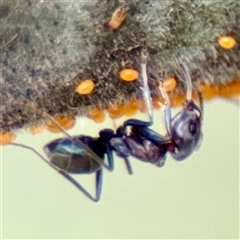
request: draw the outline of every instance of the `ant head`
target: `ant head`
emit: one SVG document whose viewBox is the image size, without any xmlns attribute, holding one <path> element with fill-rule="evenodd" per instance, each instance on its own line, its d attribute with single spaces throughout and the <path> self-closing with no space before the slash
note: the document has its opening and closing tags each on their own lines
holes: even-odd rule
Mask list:
<svg viewBox="0 0 240 240">
<path fill-rule="evenodd" d="M 187 103 L 183 110 L 178 113 L 172 120 L 171 125 L 171 132 L 172 142 L 174 146 L 174 150 L 171 153 L 174 159 L 179 160 L 183 160 L 186 158 L 194 151 L 200 146 L 202 138 L 201 125 L 201 111 L 192 101 Z"/>
<path fill-rule="evenodd" d="M 186 65 L 182 64 L 182 70 L 181 74 L 177 73 L 180 79 L 185 82 L 186 86 L 186 103 L 183 109 L 172 119 L 171 124 L 171 133 L 172 143 L 174 147 L 171 153 L 174 159 L 179 160 L 183 160 L 195 151 L 197 150 L 201 143 L 202 137 L 201 124 L 202 126 L 202 111 L 203 107 L 201 94 L 198 92 L 200 107 L 197 106 L 192 100 L 192 84 L 189 71 Z"/>
</svg>

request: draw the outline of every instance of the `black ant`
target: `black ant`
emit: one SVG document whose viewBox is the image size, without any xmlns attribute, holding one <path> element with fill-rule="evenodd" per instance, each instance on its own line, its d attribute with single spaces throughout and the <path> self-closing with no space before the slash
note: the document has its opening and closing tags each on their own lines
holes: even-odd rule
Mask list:
<svg viewBox="0 0 240 240">
<path fill-rule="evenodd" d="M 141 64 L 141 72 L 140 77 L 143 83 L 142 89 L 149 117 L 149 121 L 143 121 L 135 119 L 126 120 L 115 132 L 111 129 L 104 129 L 99 132 L 99 137 L 96 138 L 88 136 L 82 135 L 72 137 L 63 130 L 68 137 L 54 140 L 44 146 L 44 150 L 49 160 L 49 161 L 39 154 L 35 149 L 21 144 L 11 143 L 11 145 L 20 146 L 32 150 L 46 162 L 74 185 L 86 196 L 90 199 L 96 202 L 100 200 L 101 190 L 102 190 L 103 166 L 112 172 L 114 165 L 113 152 L 125 160 L 129 174 L 132 174 L 132 169 L 128 160 L 128 156 L 133 156 L 140 160 L 154 164 L 160 167 L 164 165 L 167 152 L 170 152 L 173 158 L 177 160 L 182 160 L 186 158 L 198 148 L 201 142 L 202 136 L 201 128 L 202 112 L 202 99 L 199 92 L 200 108 L 192 101 L 192 85 L 189 73 L 187 68 L 183 63 L 181 70 L 183 74 L 177 73 L 182 81 L 186 81 L 187 91 L 187 97 L 185 105 L 181 111 L 173 118 L 171 118 L 171 110 L 169 100 L 164 88 L 160 84 L 160 90 L 165 100 L 164 109 L 165 122 L 167 131 L 167 136 L 163 136 L 154 131 L 149 128 L 153 123 L 153 113 L 146 69 L 146 55 L 143 54 Z M 83 187 L 68 174 L 88 174 L 96 173 L 96 194 L 95 198 Z M 108 165 L 104 164 L 104 158 L 105 154 L 107 155 Z M 130 133 L 127 132 L 128 128 L 130 128 Z"/>
</svg>

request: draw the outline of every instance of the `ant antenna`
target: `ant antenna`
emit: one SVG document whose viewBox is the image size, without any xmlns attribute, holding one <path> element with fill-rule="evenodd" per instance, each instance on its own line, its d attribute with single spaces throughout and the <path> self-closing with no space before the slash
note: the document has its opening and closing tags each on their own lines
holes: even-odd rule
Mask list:
<svg viewBox="0 0 240 240">
<path fill-rule="evenodd" d="M 189 103 L 192 99 L 192 81 L 190 76 L 188 66 L 187 68 L 186 64 L 182 63 L 179 65 L 181 65 L 184 71 L 181 72 L 183 73 L 180 73 L 176 71 L 176 73 L 179 78 L 180 79 L 185 83 L 186 87 L 186 93 L 187 91 L 186 98 Z"/>
<path fill-rule="evenodd" d="M 181 80 L 185 82 L 186 88 L 186 93 L 187 91 L 186 97 L 188 104 L 191 104 L 189 105 L 194 107 L 193 108 L 199 112 L 200 116 L 200 118 L 202 118 L 203 106 L 203 97 L 199 89 L 197 89 L 198 99 L 199 97 L 200 109 L 192 100 L 192 92 L 193 88 L 192 81 L 190 75 L 189 70 L 186 64 L 182 63 L 180 64 L 184 71 L 181 73 L 184 75 L 179 74 L 179 72 L 176 72 L 176 73 Z"/>
<path fill-rule="evenodd" d="M 148 80 L 146 67 L 147 59 L 147 52 L 144 48 L 144 50 L 142 50 L 141 65 L 141 78 L 143 83 L 143 87 L 142 88 L 144 101 L 146 105 L 147 109 L 148 115 L 150 122 L 153 122 L 153 111 L 152 107 L 151 98 L 150 92 L 148 84 Z"/>
<path fill-rule="evenodd" d="M 168 136 L 171 136 L 171 109 L 170 100 L 168 95 L 164 87 L 163 86 L 162 82 L 160 80 L 159 85 L 159 89 L 165 101 L 165 103 L 164 104 L 160 103 L 161 104 L 161 108 L 163 108 L 165 121 L 167 132 Z"/>
<path fill-rule="evenodd" d="M 23 144 L 15 143 L 11 143 L 7 144 L 10 145 L 24 148 L 30 150 L 40 157 L 40 158 L 52 168 L 60 174 L 67 180 L 72 184 L 79 190 L 87 197 L 91 200 L 96 202 L 98 201 L 97 197 L 95 198 L 88 193 L 84 187 L 73 178 L 66 172 L 60 169 L 59 169 L 53 165 L 45 158 L 44 158 L 42 154 L 41 154 L 36 150 L 32 147 Z"/>
<path fill-rule="evenodd" d="M 203 109 L 203 98 L 202 94 L 198 88 L 197 95 L 198 93 L 198 95 L 200 106 L 201 111 L 201 115 L 202 115 Z"/>
</svg>

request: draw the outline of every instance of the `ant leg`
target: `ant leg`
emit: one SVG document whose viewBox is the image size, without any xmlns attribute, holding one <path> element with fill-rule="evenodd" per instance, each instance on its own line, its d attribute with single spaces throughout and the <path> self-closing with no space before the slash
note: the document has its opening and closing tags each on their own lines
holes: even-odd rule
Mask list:
<svg viewBox="0 0 240 240">
<path fill-rule="evenodd" d="M 151 121 L 147 122 L 139 120 L 134 119 L 130 119 L 126 121 L 125 121 L 123 125 L 123 128 L 119 129 L 121 135 L 126 135 L 126 130 L 127 126 L 136 127 L 143 129 L 141 130 L 142 134 L 146 135 L 145 137 L 147 136 L 153 140 L 164 142 L 168 141 L 170 139 L 165 137 L 158 135 L 160 134 L 155 134 L 155 132 L 147 128 L 152 125 L 153 122 Z M 171 136 L 171 112 L 170 101 L 168 96 L 163 86 L 162 87 L 162 83 L 160 83 L 159 86 L 159 88 L 163 97 L 165 101 L 165 103 L 163 104 L 161 104 L 164 109 L 164 115 L 165 121 L 168 137 Z"/>
<path fill-rule="evenodd" d="M 110 148 L 110 146 L 109 146 L 106 151 L 107 156 L 108 160 L 108 165 L 109 165 L 108 169 L 109 171 L 113 171 L 114 169 L 114 165 L 113 152 Z M 124 159 L 127 169 L 128 172 L 131 176 L 133 173 L 133 171 L 130 163 L 128 158 L 124 157 L 122 158 Z"/>
<path fill-rule="evenodd" d="M 117 131 L 116 135 L 109 140 L 109 145 L 107 145 L 106 150 L 108 157 L 108 159 L 110 155 L 110 160 L 113 159 L 113 155 L 112 154 L 114 150 L 117 155 L 117 156 L 123 159 L 124 159 L 127 169 L 128 172 L 131 176 L 133 173 L 133 171 L 130 163 L 127 157 L 131 155 L 131 152 L 129 148 L 126 144 L 123 138 L 124 135 L 122 131 L 123 127 L 122 126 L 118 128 Z M 109 156 L 108 154 L 109 152 Z"/>
<path fill-rule="evenodd" d="M 66 172 L 62 170 L 59 169 L 53 165 L 37 151 L 33 148 L 29 146 L 22 144 L 14 143 L 10 143 L 7 145 L 10 145 L 24 148 L 30 150 L 40 157 L 43 161 L 49 165 L 49 166 L 60 174 L 67 180 L 72 184 L 88 198 L 93 201 L 96 202 L 99 200 L 97 197 L 101 196 L 96 194 L 96 198 L 95 198 L 79 183 Z M 97 191 L 101 193 L 101 188 Z"/>
<path fill-rule="evenodd" d="M 95 202 L 97 202 L 100 200 L 98 199 L 93 197 L 84 187 L 73 178 L 66 172 L 62 170 L 54 169 L 59 173 L 67 180 L 72 184 L 80 191 L 89 199 Z"/>
<path fill-rule="evenodd" d="M 199 100 L 200 107 L 200 111 L 198 110 L 199 111 L 201 116 L 200 116 L 202 119 L 203 111 L 203 98 L 202 93 L 198 90 L 197 92 Z M 199 109 L 198 106 L 197 109 Z"/>
<path fill-rule="evenodd" d="M 106 168 L 110 171 L 113 171 L 114 169 L 114 161 L 113 154 L 112 150 L 111 150 L 109 145 L 111 144 L 108 144 L 107 148 L 106 146 L 106 151 L 108 162 L 108 168 Z"/>
<path fill-rule="evenodd" d="M 100 199 L 101 194 L 102 190 L 103 176 L 103 170 L 101 169 L 97 171 L 96 174 L 96 196 L 95 200 L 97 203 Z"/>
<path fill-rule="evenodd" d="M 176 73 L 181 80 L 185 82 L 186 88 L 186 94 L 187 106 L 189 106 L 198 111 L 200 115 L 201 119 L 202 118 L 203 106 L 203 98 L 201 92 L 198 90 L 197 92 L 199 100 L 200 106 L 200 108 L 194 103 L 192 99 L 192 95 L 193 87 L 191 78 L 188 67 L 183 63 L 180 64 L 184 71 L 182 73 L 176 72 Z"/>
<path fill-rule="evenodd" d="M 143 89 L 142 87 L 144 101 L 146 105 L 149 119 L 149 123 L 150 121 L 152 126 L 153 122 L 153 110 L 152 105 L 150 92 L 148 84 L 147 70 L 146 66 L 147 62 L 147 54 L 144 50 L 142 53 L 141 66 L 141 78 L 143 85 Z"/>
<path fill-rule="evenodd" d="M 114 131 L 111 129 L 104 129 L 99 132 L 100 139 L 99 137 L 99 139 L 104 147 L 105 151 L 105 152 L 107 155 L 108 164 L 107 168 L 109 171 L 113 171 L 114 167 L 114 160 L 112 147 L 110 142 L 111 140 L 115 135 Z"/>
<path fill-rule="evenodd" d="M 129 174 L 129 175 L 133 175 L 133 172 L 132 167 L 130 163 L 128 158 L 123 158 L 125 162 L 127 169 L 127 170 Z"/>
<path fill-rule="evenodd" d="M 143 86 L 142 85 L 143 98 L 147 108 L 147 110 L 149 121 L 144 121 L 132 119 L 130 119 L 124 122 L 123 127 L 123 132 L 125 132 L 127 126 L 131 126 L 148 127 L 152 125 L 153 123 L 153 110 L 152 105 L 150 92 L 148 84 L 147 67 L 146 68 L 147 60 L 147 53 L 144 49 L 142 52 L 141 61 L 141 72 L 140 76 Z"/>
</svg>

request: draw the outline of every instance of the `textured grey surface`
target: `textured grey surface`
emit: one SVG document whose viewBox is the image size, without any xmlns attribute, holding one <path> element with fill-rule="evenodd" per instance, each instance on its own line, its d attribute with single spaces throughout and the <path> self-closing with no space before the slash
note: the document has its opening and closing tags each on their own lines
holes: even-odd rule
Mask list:
<svg viewBox="0 0 240 240">
<path fill-rule="evenodd" d="M 125 6 L 128 10 L 128 14 L 124 22 L 118 29 L 111 31 L 105 27 L 115 9 L 121 5 L 123 1 L 104 1 L 74 1 L 63 2 L 51 1 L 3 1 L 0 6 L 1 16 L 0 46 L 1 56 L 0 66 L 2 71 L 1 82 L 1 111 L 0 128 L 5 131 L 15 128 L 19 128 L 27 124 L 33 124 L 44 119 L 43 111 L 51 115 L 62 114 L 83 114 L 94 106 L 106 107 L 111 103 L 124 102 L 133 96 L 140 97 L 138 82 L 122 82 L 117 75 L 120 69 L 129 67 L 139 69 L 141 48 L 146 44 L 149 53 L 148 64 L 148 72 L 153 95 L 156 84 L 166 76 L 173 75 L 180 63 L 185 63 L 190 70 L 193 82 L 204 82 L 218 84 L 240 78 L 240 3 L 235 1 L 126 1 Z M 92 78 L 96 85 L 94 92 L 86 96 L 75 95 L 74 91 L 76 84 L 87 78 Z M 217 37 L 228 34 L 234 37 L 238 43 L 232 50 L 226 50 L 219 47 L 217 43 Z M 183 83 L 179 81 L 176 91 L 183 91 Z"/>
</svg>

